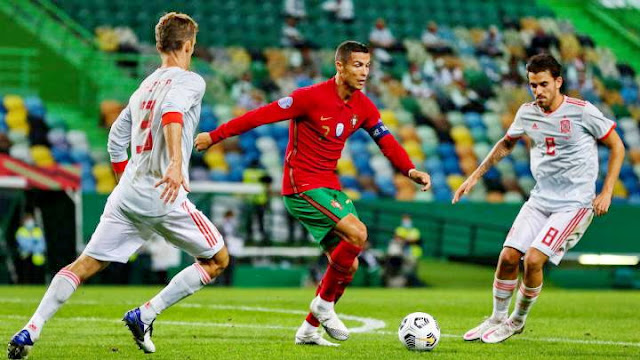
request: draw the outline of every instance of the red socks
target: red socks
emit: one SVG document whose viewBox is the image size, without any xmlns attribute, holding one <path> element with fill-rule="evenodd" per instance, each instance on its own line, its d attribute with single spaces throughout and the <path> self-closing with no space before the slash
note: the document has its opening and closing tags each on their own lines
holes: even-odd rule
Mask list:
<svg viewBox="0 0 640 360">
<path fill-rule="evenodd" d="M 341 241 L 331 253 L 328 266 L 320 287 L 319 295 L 324 301 L 334 302 L 339 289 L 346 279 L 350 275 L 349 271 L 358 255 L 359 255 L 362 249 L 345 241 Z"/>
</svg>

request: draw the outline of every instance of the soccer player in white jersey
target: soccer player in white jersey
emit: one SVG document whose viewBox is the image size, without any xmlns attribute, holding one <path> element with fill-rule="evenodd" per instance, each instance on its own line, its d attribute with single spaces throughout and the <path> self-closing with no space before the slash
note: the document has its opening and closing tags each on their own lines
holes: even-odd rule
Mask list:
<svg viewBox="0 0 640 360">
<path fill-rule="evenodd" d="M 541 54 L 532 57 L 527 65 L 528 82 L 536 101 L 521 105 L 505 137 L 497 143 L 481 164 L 457 190 L 452 201 L 456 204 L 462 195 L 467 194 L 484 174 L 501 159 L 510 153 L 521 136 L 526 135 L 531 139 L 530 159 L 532 172 L 536 182 L 529 199 L 522 207 L 504 243 L 498 262 L 493 285 L 493 314 L 476 327 L 464 334 L 463 339 L 469 341 L 480 339 L 486 343 L 497 343 L 523 331 L 527 315 L 542 289 L 544 264 L 549 261 L 557 266 L 566 252 L 576 245 L 588 227 L 594 214 L 598 216 L 606 214 L 610 206 L 614 185 L 617 180 L 624 156 L 624 145 L 615 130 L 616 124 L 588 102 L 562 95 L 560 91 L 563 80 L 561 76 L 561 66 L 551 55 Z M 597 197 L 595 184 L 598 174 L 598 140 L 611 150 L 605 181 L 601 192 Z M 508 313 L 512 295 L 517 286 L 520 259 L 524 256 L 524 273 L 516 296 L 515 307 L 510 317 Z"/>
<path fill-rule="evenodd" d="M 128 105 L 113 125 L 109 134 L 108 149 L 119 183 L 109 197 L 99 224 L 86 248 L 77 260 L 58 272 L 52 281 L 35 313 L 23 329 L 12 338 L 8 347 L 9 358 L 23 358 L 39 337 L 43 326 L 70 297 L 79 285 L 114 261 L 124 263 L 150 237 L 160 236 L 195 257 L 195 263 L 179 272 L 163 290 L 149 301 L 125 314 L 123 320 L 133 335 L 135 341 L 144 352 L 150 353 L 156 350 L 151 340 L 152 326 L 157 315 L 170 306 L 197 291 L 217 277 L 228 264 L 228 254 L 221 235 L 210 221 L 187 199 L 188 185 L 188 164 L 193 145 L 194 134 L 198 124 L 202 99 L 205 89 L 205 82 L 200 76 L 188 70 L 195 45 L 197 24 L 186 14 L 169 13 L 161 17 L 155 28 L 156 46 L 162 60 L 162 66 L 144 80 L 131 97 Z M 131 158 L 127 163 L 127 148 L 130 144 Z"/>
</svg>

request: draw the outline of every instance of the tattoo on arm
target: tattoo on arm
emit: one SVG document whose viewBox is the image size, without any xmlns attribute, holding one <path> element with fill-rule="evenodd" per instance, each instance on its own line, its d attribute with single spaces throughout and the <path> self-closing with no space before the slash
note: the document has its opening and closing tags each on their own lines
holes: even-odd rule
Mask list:
<svg viewBox="0 0 640 360">
<path fill-rule="evenodd" d="M 505 137 L 498 141 L 491 151 L 474 172 L 473 176 L 481 177 L 493 166 L 497 163 L 503 158 L 508 155 L 512 152 L 518 139 L 512 139 L 505 136 Z"/>
</svg>

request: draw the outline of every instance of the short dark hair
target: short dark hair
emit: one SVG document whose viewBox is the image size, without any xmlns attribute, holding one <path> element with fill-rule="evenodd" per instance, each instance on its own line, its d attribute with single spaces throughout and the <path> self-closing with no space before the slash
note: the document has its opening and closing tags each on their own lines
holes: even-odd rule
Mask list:
<svg viewBox="0 0 640 360">
<path fill-rule="evenodd" d="M 530 58 L 526 66 L 527 72 L 536 73 L 543 72 L 547 70 L 551 73 L 552 77 L 555 78 L 561 76 L 562 69 L 562 65 L 551 55 L 547 53 L 542 53 L 534 56 Z"/>
<path fill-rule="evenodd" d="M 352 52 L 368 53 L 370 52 L 368 46 L 362 43 L 355 41 L 349 40 L 341 43 L 337 48 L 335 55 L 335 61 L 339 61 L 346 64 Z"/>
</svg>

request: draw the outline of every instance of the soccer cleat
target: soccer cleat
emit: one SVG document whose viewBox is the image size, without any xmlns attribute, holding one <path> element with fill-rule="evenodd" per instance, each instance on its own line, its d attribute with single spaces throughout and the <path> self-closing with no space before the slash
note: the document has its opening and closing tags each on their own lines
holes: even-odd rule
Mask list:
<svg viewBox="0 0 640 360">
<path fill-rule="evenodd" d="M 482 335 L 481 339 L 483 343 L 487 343 L 492 344 L 501 342 L 516 334 L 522 333 L 524 329 L 524 323 L 519 327 L 513 324 L 512 320 L 507 320 L 501 324 L 489 329 Z"/>
<path fill-rule="evenodd" d="M 151 339 L 153 330 L 153 322 L 147 325 L 140 320 L 140 309 L 138 308 L 126 312 L 122 320 L 131 332 L 138 347 L 146 353 L 155 353 L 155 346 Z"/>
<path fill-rule="evenodd" d="M 7 354 L 9 359 L 26 359 L 31 349 L 34 344 L 29 333 L 25 328 L 19 332 L 15 334 L 8 344 Z"/>
<path fill-rule="evenodd" d="M 480 339 L 483 334 L 488 330 L 502 323 L 503 322 L 499 320 L 495 320 L 491 317 L 485 319 L 482 323 L 472 329 L 468 331 L 462 336 L 465 341 L 472 341 Z"/>
<path fill-rule="evenodd" d="M 336 347 L 340 344 L 333 343 L 324 339 L 321 334 L 317 330 L 312 332 L 305 332 L 301 326 L 298 330 L 295 336 L 295 345 L 308 345 L 329 346 Z"/>
<path fill-rule="evenodd" d="M 319 296 L 315 297 L 310 304 L 310 309 L 312 313 L 322 325 L 328 335 L 334 339 L 341 341 L 347 340 L 349 337 L 349 331 L 342 321 L 338 317 L 332 306 L 326 307 L 321 306 Z"/>
</svg>

